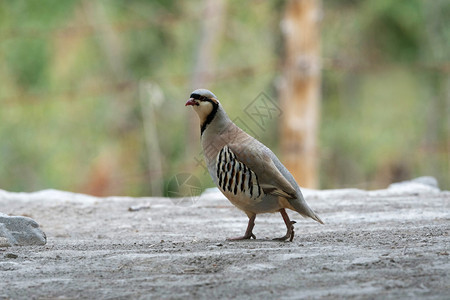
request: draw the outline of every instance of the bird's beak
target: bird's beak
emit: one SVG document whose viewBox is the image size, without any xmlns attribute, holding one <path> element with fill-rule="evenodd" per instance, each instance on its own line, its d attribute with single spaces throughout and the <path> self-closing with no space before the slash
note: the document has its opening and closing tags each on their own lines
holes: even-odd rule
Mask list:
<svg viewBox="0 0 450 300">
<path fill-rule="evenodd" d="M 190 98 L 185 104 L 185 106 L 196 106 L 200 105 L 193 99 L 195 98 Z"/>
</svg>

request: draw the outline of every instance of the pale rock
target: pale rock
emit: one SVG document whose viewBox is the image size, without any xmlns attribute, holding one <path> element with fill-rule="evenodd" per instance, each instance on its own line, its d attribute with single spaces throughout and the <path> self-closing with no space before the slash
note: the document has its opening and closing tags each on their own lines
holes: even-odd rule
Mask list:
<svg viewBox="0 0 450 300">
<path fill-rule="evenodd" d="M 47 241 L 46 235 L 39 227 L 38 223 L 32 219 L 27 217 L 19 216 L 10 216 L 0 213 L 0 246 L 5 247 L 14 245 L 15 246 L 38 245 L 45 245 Z"/>
</svg>

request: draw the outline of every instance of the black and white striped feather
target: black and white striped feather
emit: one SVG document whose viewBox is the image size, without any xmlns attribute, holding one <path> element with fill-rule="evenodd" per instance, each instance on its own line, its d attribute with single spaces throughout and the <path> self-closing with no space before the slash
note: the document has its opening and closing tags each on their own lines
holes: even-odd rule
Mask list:
<svg viewBox="0 0 450 300">
<path fill-rule="evenodd" d="M 264 196 L 264 192 L 258 180 L 258 176 L 249 168 L 245 164 L 238 160 L 233 152 L 228 146 L 224 146 L 218 154 L 216 161 L 216 173 L 218 186 L 226 193 L 231 193 L 236 196 L 245 196 L 252 200 L 260 199 Z"/>
</svg>

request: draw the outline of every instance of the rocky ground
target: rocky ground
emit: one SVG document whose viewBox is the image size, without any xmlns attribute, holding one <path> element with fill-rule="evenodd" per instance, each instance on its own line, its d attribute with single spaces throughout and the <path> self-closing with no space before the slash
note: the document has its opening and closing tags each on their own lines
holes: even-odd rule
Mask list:
<svg viewBox="0 0 450 300">
<path fill-rule="evenodd" d="M 47 235 L 47 244 L 43 246 L 0 247 L 0 299 L 80 298 L 89 299 L 128 298 L 300 298 L 359 298 L 448 299 L 450 292 L 449 270 L 450 192 L 437 189 L 429 179 L 393 185 L 386 190 L 366 191 L 353 189 L 326 191 L 305 190 L 306 199 L 324 221 L 325 226 L 301 217 L 296 213 L 289 212 L 291 219 L 297 220 L 294 242 L 279 242 L 270 240 L 285 233 L 285 228 L 280 214 L 257 215 L 255 230 L 256 240 L 234 242 L 226 241 L 226 237 L 244 234 L 248 218 L 219 194 L 213 192 L 185 201 L 163 198 L 99 198 L 57 191 L 45 191 L 29 194 L 0 192 L 0 212 L 12 215 L 23 215 L 33 218 Z"/>
</svg>

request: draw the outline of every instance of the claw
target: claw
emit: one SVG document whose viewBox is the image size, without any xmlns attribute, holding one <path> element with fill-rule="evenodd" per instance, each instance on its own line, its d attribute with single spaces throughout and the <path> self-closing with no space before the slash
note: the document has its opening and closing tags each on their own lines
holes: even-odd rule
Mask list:
<svg viewBox="0 0 450 300">
<path fill-rule="evenodd" d="M 249 217 L 249 221 L 248 224 L 247 229 L 244 236 L 240 237 L 230 238 L 228 238 L 226 239 L 231 241 L 234 240 L 239 240 L 252 239 L 250 238 L 256 239 L 256 237 L 252 232 L 254 226 L 254 222 L 256 217 L 256 215 L 253 215 Z"/>
<path fill-rule="evenodd" d="M 294 228 L 292 225 L 292 230 L 291 235 L 289 241 L 292 242 L 294 237 L 295 231 L 294 232 Z"/>
<path fill-rule="evenodd" d="M 294 227 L 293 225 L 297 222 L 295 221 L 290 221 L 290 227 L 289 227 L 285 236 L 278 238 L 274 238 L 273 240 L 281 241 L 285 241 L 289 239 L 290 242 L 292 242 L 294 237 L 295 231 L 294 232 Z"/>
<path fill-rule="evenodd" d="M 239 240 L 252 239 L 250 238 L 256 239 L 256 237 L 253 233 L 249 235 L 245 235 L 241 237 L 227 238 L 227 240 L 232 241 Z"/>
<path fill-rule="evenodd" d="M 282 236 L 284 237 L 274 238 L 271 240 L 278 241 L 284 241 L 290 237 L 287 236 Z"/>
</svg>

